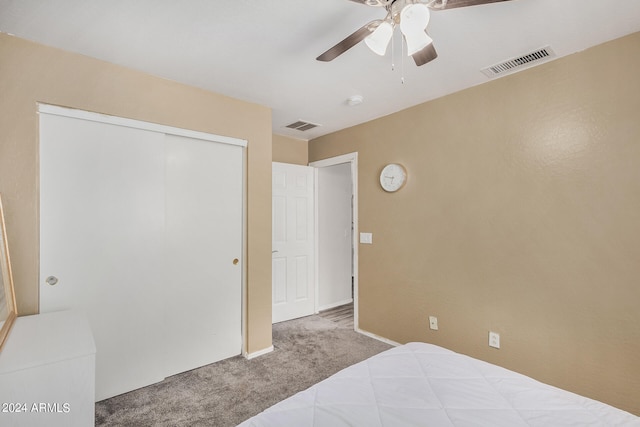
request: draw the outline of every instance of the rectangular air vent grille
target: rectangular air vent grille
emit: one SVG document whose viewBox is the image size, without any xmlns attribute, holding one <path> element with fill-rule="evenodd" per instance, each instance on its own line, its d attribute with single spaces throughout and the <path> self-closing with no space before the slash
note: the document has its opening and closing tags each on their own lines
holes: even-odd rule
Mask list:
<svg viewBox="0 0 640 427">
<path fill-rule="evenodd" d="M 287 128 L 294 129 L 301 131 L 306 131 L 314 128 L 319 126 L 320 125 L 301 120 L 299 120 L 286 126 Z"/>
<path fill-rule="evenodd" d="M 556 56 L 552 49 L 548 46 L 535 51 L 503 62 L 483 69 L 482 72 L 490 78 L 518 71 L 541 63 Z"/>
</svg>

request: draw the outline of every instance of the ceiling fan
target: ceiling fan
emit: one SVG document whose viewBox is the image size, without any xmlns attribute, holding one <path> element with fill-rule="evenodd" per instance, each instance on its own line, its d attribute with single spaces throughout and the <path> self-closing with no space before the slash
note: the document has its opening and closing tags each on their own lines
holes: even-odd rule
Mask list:
<svg viewBox="0 0 640 427">
<path fill-rule="evenodd" d="M 437 57 L 437 53 L 433 45 L 433 41 L 428 35 L 426 30 L 430 16 L 430 10 L 440 10 L 479 5 L 510 0 L 350 0 L 368 6 L 384 8 L 387 12 L 386 18 L 371 21 L 316 58 L 319 61 L 331 61 L 362 41 L 376 54 L 384 56 L 396 26 L 399 26 L 407 47 L 407 54 L 413 58 L 417 66 L 424 65 Z"/>
</svg>

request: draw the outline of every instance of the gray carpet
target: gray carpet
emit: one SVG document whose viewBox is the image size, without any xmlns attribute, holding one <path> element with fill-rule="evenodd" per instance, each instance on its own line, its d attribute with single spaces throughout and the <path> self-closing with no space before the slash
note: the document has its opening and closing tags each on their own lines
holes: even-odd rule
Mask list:
<svg viewBox="0 0 640 427">
<path fill-rule="evenodd" d="M 277 324 L 273 328 L 273 342 L 275 351 L 251 360 L 239 356 L 170 377 L 159 383 L 96 403 L 96 426 L 214 426 L 219 427 L 234 426 L 281 400 L 303 390 L 342 369 L 387 349 L 389 345 L 354 332 L 345 314 L 333 316 L 323 312 L 324 317 L 316 315 Z"/>
</svg>

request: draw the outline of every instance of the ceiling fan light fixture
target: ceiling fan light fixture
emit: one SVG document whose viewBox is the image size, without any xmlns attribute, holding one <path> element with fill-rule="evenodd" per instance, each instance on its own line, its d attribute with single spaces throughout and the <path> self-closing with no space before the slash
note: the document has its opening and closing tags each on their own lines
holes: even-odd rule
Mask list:
<svg viewBox="0 0 640 427">
<path fill-rule="evenodd" d="M 420 33 L 405 35 L 405 39 L 407 44 L 407 55 L 411 56 L 425 48 L 432 43 L 433 43 L 433 39 L 426 34 L 425 30 Z"/>
<path fill-rule="evenodd" d="M 393 31 L 393 26 L 388 21 L 384 21 L 368 36 L 364 40 L 366 45 L 375 53 L 381 56 L 385 55 L 387 48 L 392 37 Z"/>
<path fill-rule="evenodd" d="M 428 8 L 425 4 L 418 3 L 408 4 L 402 9 L 400 19 L 400 27 L 403 34 L 421 32 L 425 30 L 430 20 L 430 13 Z"/>
<path fill-rule="evenodd" d="M 400 29 L 404 36 L 407 43 L 408 56 L 410 56 L 426 47 L 434 41 L 429 37 L 425 31 L 430 19 L 430 13 L 427 6 L 420 3 L 406 5 L 402 10 L 400 18 Z"/>
</svg>

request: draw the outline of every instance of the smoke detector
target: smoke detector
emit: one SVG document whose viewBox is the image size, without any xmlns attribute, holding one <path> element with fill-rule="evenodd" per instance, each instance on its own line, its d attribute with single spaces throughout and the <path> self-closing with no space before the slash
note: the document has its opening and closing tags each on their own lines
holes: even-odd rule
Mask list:
<svg viewBox="0 0 640 427">
<path fill-rule="evenodd" d="M 354 95 L 347 98 L 346 102 L 348 106 L 355 106 L 360 105 L 363 101 L 364 100 L 363 96 L 359 95 Z"/>
</svg>

